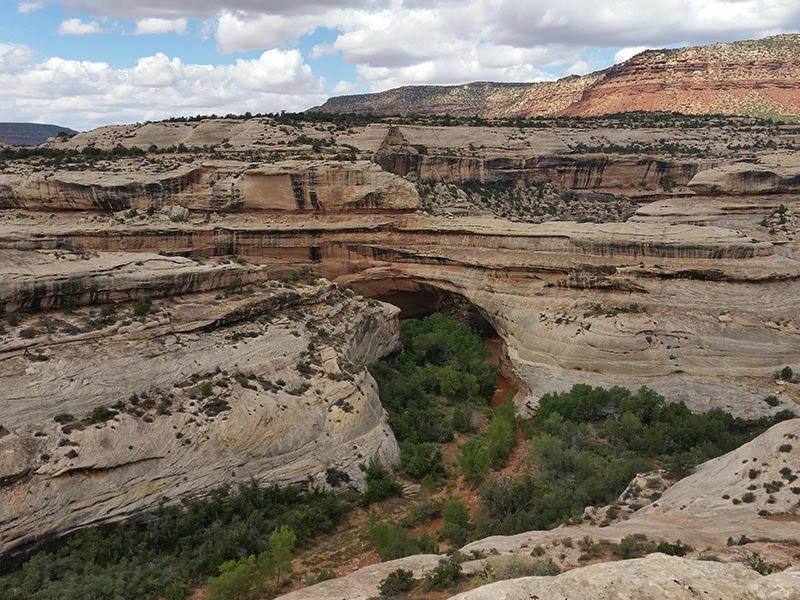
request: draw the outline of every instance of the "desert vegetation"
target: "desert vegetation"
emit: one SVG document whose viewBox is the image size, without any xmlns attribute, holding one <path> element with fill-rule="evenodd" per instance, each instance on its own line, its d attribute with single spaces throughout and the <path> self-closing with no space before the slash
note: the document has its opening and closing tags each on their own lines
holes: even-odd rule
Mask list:
<svg viewBox="0 0 800 600">
<path fill-rule="evenodd" d="M 578 385 L 565 392 L 542 397 L 537 417 L 518 419 L 511 398 L 492 411 L 487 405 L 495 389 L 495 368 L 485 363 L 490 353 L 469 326 L 436 312 L 422 319 L 408 319 L 401 324 L 402 351 L 371 367 L 393 429 L 402 446 L 401 463 L 395 472 L 373 457 L 363 463 L 367 487 L 363 495 L 348 491 L 349 475 L 329 468 L 326 482 L 340 492 L 245 485 L 221 488 L 118 525 L 79 532 L 35 555 L 0 578 L 0 596 L 14 600 L 76 598 L 128 597 L 184 599 L 195 586 L 206 583 L 211 599 L 271 597 L 293 580 L 291 556 L 309 552 L 310 541 L 329 534 L 354 511 L 389 502 L 391 519 L 372 512 L 362 534 L 383 560 L 453 548 L 488 535 L 514 533 L 583 521 L 585 507 L 611 504 L 636 474 L 663 467 L 673 479 L 687 474 L 696 464 L 734 448 L 759 434 L 773 423 L 792 416 L 788 411 L 753 422 L 733 417 L 719 410 L 697 415 L 644 387 L 635 392 L 619 387 L 607 389 Z M 459 553 L 444 559 L 420 581 L 396 571 L 380 584 L 386 595 L 414 588 L 424 593 L 455 588 L 464 581 Z M 685 553 L 687 547 L 680 543 L 660 545 L 632 537 L 604 549 L 588 541 L 584 555 L 599 550 L 624 559 L 650 552 Z M 539 554 L 523 565 L 496 565 L 482 575 L 485 583 L 518 573 L 552 574 L 559 571 L 551 559 Z M 119 410 L 155 405 L 156 399 L 136 394 L 111 409 L 100 405 L 79 424 L 103 423 Z M 511 478 L 498 475 L 518 442 L 518 426 L 526 439 L 528 467 Z M 198 374 L 185 382 L 207 403 L 214 400 L 222 373 Z M 332 576 L 333 561 L 317 565 L 310 583 Z M 58 414 L 54 420 L 68 430 L 80 422 L 72 414 Z M 478 506 L 472 510 L 460 495 L 474 489 Z M 416 496 L 402 499 L 404 486 L 420 484 Z M 419 527 L 441 518 L 441 526 L 431 534 Z M 616 518 L 617 508 L 610 508 L 600 526 Z M 241 385 L 250 386 L 260 382 L 241 373 Z M 299 272 L 288 277 L 286 284 L 310 276 Z M 485 331 L 475 314 L 472 324 Z"/>
<path fill-rule="evenodd" d="M 176 506 L 162 506 L 155 512 L 103 530 L 94 528 L 77 533 L 62 541 L 58 550 L 37 552 L 16 570 L 0 579 L 0 597 L 12 600 L 42 599 L 163 598 L 174 600 L 184 598 L 193 587 L 211 577 L 210 589 L 214 598 L 250 597 L 278 589 L 285 580 L 294 545 L 302 546 L 321 533 L 331 531 L 348 514 L 348 503 L 331 493 L 318 490 L 303 492 L 296 488 L 263 487 L 253 482 L 234 488 L 223 487 L 210 491 L 205 497 L 188 499 Z"/>
</svg>

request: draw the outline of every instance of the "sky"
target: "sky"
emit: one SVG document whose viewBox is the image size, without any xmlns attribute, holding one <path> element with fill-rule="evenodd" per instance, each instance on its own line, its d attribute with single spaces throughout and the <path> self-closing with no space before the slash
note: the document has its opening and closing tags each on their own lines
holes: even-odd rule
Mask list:
<svg viewBox="0 0 800 600">
<path fill-rule="evenodd" d="M 82 131 L 109 124 L 133 123 L 183 116 L 303 111 L 336 95 L 375 92 L 406 85 L 428 84 L 447 85 L 476 81 L 535 82 L 600 70 L 646 49 L 702 45 L 800 32 L 800 2 L 793 0 L 431 0 L 65 0 L 61 2 L 0 0 L 0 121 L 52 123 Z"/>
</svg>

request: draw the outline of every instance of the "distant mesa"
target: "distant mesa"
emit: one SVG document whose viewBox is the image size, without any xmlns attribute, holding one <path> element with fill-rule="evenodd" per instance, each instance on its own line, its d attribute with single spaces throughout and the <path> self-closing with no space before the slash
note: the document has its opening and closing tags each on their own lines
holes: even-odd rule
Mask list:
<svg viewBox="0 0 800 600">
<path fill-rule="evenodd" d="M 450 115 L 456 117 L 495 118 L 553 116 L 587 117 L 638 111 L 661 111 L 688 114 L 729 114 L 764 118 L 795 119 L 800 115 L 800 34 L 787 34 L 761 39 L 674 49 L 648 50 L 608 69 L 581 76 L 571 76 L 552 82 L 528 83 L 500 83 L 480 82 L 449 86 L 407 86 L 378 93 L 335 97 L 309 111 L 384 115 Z"/>
<path fill-rule="evenodd" d="M 79 132 L 69 128 L 51 124 L 23 123 L 2 122 L 0 125 L 0 143 L 15 146 L 37 146 L 43 144 L 50 138 L 60 135 L 72 136 Z"/>
</svg>

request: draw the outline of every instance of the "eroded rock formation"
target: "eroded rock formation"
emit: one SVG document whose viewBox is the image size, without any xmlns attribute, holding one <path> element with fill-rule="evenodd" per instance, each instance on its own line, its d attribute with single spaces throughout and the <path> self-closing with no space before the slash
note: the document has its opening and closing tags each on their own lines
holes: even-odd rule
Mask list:
<svg viewBox="0 0 800 600">
<path fill-rule="evenodd" d="M 765 577 L 740 564 L 723 564 L 686 559 L 653 553 L 644 558 L 627 561 L 597 564 L 574 570 L 555 577 L 527 577 L 494 583 L 453 597 L 452 600 L 526 600 L 532 598 L 543 600 L 559 600 L 566 598 L 577 600 L 588 600 L 600 597 L 610 600 L 688 600 L 705 596 L 736 600 L 775 599 L 793 597 L 800 584 L 800 571 L 786 572 Z"/>
<path fill-rule="evenodd" d="M 9 161 L 0 172 L 0 299 L 7 320 L 0 334 L 0 370 L 6 395 L 0 405 L 4 459 L 0 481 L 0 543 L 13 548 L 43 535 L 129 515 L 153 506 L 160 494 L 172 499 L 234 481 L 322 482 L 326 468 L 342 469 L 359 485 L 359 465 L 376 452 L 390 461 L 397 453 L 364 365 L 393 348 L 397 313 L 373 299 L 458 296 L 478 307 L 506 341 L 508 362 L 520 381 L 519 407 L 534 409 L 540 395 L 582 382 L 598 385 L 648 386 L 697 410 L 720 407 L 746 417 L 797 409 L 798 384 L 773 377 L 785 365 L 800 371 L 800 266 L 796 243 L 798 202 L 789 192 L 799 167 L 791 152 L 775 148 L 753 156 L 724 148 L 771 139 L 790 146 L 797 134 L 788 128 L 753 131 L 670 131 L 651 127 L 534 129 L 371 125 L 360 127 L 285 124 L 265 118 L 110 127 L 52 144 L 56 149 L 139 147 L 146 155 L 63 166 Z M 418 192 L 431 178 L 433 190 L 454 187 L 484 215 L 498 214 L 498 188 L 511 200 L 510 219 L 422 214 Z M 526 203 L 556 198 L 564 205 L 592 201 L 594 222 L 559 221 L 554 209 L 546 222 L 531 223 L 517 190 L 527 190 Z M 301 270 L 359 291 L 374 300 L 354 300 L 326 285 L 287 289 L 269 279 Z M 603 218 L 606 197 L 639 207 L 632 219 Z M 197 146 L 192 154 L 150 148 L 181 144 Z M 98 405 L 119 412 L 109 421 L 101 411 L 91 420 Z M 773 173 L 744 186 L 750 171 Z M 615 154 L 597 150 L 610 145 L 627 150 Z M 9 315 L 33 312 L 14 324 Z"/>
</svg>

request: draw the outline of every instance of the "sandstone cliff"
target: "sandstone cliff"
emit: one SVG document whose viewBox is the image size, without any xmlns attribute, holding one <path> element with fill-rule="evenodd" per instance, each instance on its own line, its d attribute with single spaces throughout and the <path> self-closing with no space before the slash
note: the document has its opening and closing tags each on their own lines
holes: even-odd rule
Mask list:
<svg viewBox="0 0 800 600">
<path fill-rule="evenodd" d="M 362 487 L 364 474 L 359 467 L 375 454 L 388 464 L 398 460 L 398 449 L 378 399 L 376 385 L 364 367 L 395 347 L 397 336 L 396 308 L 353 298 L 324 281 L 314 286 L 301 285 L 293 289 L 273 284 L 235 292 L 222 304 L 211 295 L 175 296 L 170 303 L 156 303 L 148 314 L 138 318 L 120 306 L 114 314 L 117 320 L 82 333 L 78 331 L 91 315 L 83 312 L 42 317 L 61 328 L 41 333 L 22 344 L 7 339 L 0 348 L 0 369 L 5 388 L 0 414 L 5 430 L 0 440 L 0 553 L 89 525 L 113 522 L 156 507 L 161 500 L 170 502 L 220 486 L 256 480 L 264 483 L 324 485 L 326 470 L 334 468 L 348 474 L 351 486 Z"/>
<path fill-rule="evenodd" d="M 230 210 L 284 210 L 339 211 L 354 209 L 414 209 L 419 204 L 416 192 L 408 182 L 392 177 L 374 165 L 320 164 L 305 161 L 300 163 L 263 164 L 256 168 L 222 164 L 180 165 L 166 173 L 138 164 L 129 164 L 123 173 L 109 174 L 103 170 L 87 170 L 79 172 L 35 173 L 28 172 L 6 177 L 0 185 L 0 208 L 24 208 L 42 210 L 86 210 L 119 211 L 133 209 L 145 210 L 179 203 L 188 209 L 203 211 Z"/>
</svg>

